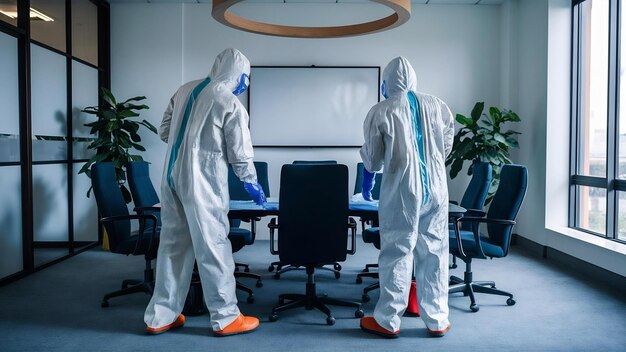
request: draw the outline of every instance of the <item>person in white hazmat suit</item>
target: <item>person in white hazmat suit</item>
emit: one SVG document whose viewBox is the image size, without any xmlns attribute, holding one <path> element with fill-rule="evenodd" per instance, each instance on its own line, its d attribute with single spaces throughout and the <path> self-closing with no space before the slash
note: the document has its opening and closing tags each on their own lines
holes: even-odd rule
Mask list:
<svg viewBox="0 0 626 352">
<path fill-rule="evenodd" d="M 369 200 L 374 181 L 374 173 L 384 168 L 379 201 L 379 216 L 381 245 L 379 259 L 380 296 L 372 316 L 362 318 L 360 324 L 363 330 L 386 337 L 397 337 L 400 332 L 401 317 L 407 307 L 413 269 L 415 274 L 420 314 L 430 336 L 443 336 L 451 326 L 448 317 L 448 195 L 445 160 L 452 148 L 454 129 L 453 116 L 447 105 L 440 98 L 416 92 L 416 75 L 409 61 L 401 56 L 392 60 L 383 71 L 382 93 L 387 99 L 374 106 L 369 112 L 364 123 L 364 144 L 360 151 L 365 168 L 363 187 L 363 197 Z"/>
<path fill-rule="evenodd" d="M 228 162 L 232 165 L 234 172 L 245 184 L 248 191 L 257 204 L 264 204 L 265 197 L 258 183 L 253 161 L 253 151 L 248 128 L 248 114 L 236 96 L 247 89 L 250 66 L 248 59 L 236 49 L 226 49 L 217 56 L 209 77 L 185 84 L 179 88 L 172 98 L 163 118 L 159 135 L 168 145 L 161 188 L 162 226 L 157 257 L 155 290 L 145 312 L 146 331 L 151 334 L 158 334 L 184 325 L 185 318 L 181 313 L 190 284 L 195 259 L 198 265 L 205 303 L 210 313 L 211 325 L 216 336 L 232 335 L 253 330 L 260 324 L 257 318 L 243 316 L 237 306 L 234 262 L 228 237 L 229 223 L 227 215 L 229 204 L 228 181 Z"/>
</svg>

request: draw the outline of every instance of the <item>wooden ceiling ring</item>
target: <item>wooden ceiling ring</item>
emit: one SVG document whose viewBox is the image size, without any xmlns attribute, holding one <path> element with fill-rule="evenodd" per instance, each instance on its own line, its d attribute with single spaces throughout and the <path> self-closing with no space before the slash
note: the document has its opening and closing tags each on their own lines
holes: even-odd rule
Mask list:
<svg viewBox="0 0 626 352">
<path fill-rule="evenodd" d="M 288 37 L 305 38 L 333 38 L 354 36 L 378 32 L 394 28 L 403 24 L 409 20 L 411 12 L 411 5 L 410 0 L 369 0 L 391 8 L 395 13 L 377 20 L 350 25 L 319 27 L 305 27 L 280 25 L 253 21 L 236 15 L 227 10 L 232 6 L 244 0 L 213 0 L 212 15 L 218 22 L 233 28 L 259 34 Z"/>
</svg>

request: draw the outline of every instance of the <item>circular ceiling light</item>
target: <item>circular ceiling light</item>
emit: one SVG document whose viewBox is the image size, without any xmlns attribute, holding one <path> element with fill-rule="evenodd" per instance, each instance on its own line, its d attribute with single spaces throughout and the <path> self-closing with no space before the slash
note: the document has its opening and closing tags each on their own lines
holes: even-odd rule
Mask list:
<svg viewBox="0 0 626 352">
<path fill-rule="evenodd" d="M 321 27 L 307 27 L 280 25 L 253 21 L 236 15 L 227 10 L 232 6 L 245 0 L 213 0 L 212 15 L 218 22 L 233 28 L 259 34 L 288 37 L 309 38 L 334 38 L 360 35 L 378 32 L 394 28 L 403 24 L 409 20 L 411 12 L 411 5 L 410 0 L 369 0 L 387 6 L 393 10 L 394 14 L 372 21 L 348 25 Z"/>
</svg>

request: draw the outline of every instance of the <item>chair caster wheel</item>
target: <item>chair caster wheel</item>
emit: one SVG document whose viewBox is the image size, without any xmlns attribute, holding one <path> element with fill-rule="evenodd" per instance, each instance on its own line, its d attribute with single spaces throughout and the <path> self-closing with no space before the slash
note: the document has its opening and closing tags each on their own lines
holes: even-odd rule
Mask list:
<svg viewBox="0 0 626 352">
<path fill-rule="evenodd" d="M 473 312 L 478 312 L 479 310 L 479 306 L 475 304 L 471 304 L 470 306 L 470 310 Z"/>
<path fill-rule="evenodd" d="M 272 265 L 271 264 L 268 268 L 268 272 L 273 272 L 274 270 L 274 266 Z"/>
<path fill-rule="evenodd" d="M 341 271 L 342 267 L 340 264 L 336 263 L 337 264 L 333 264 L 335 265 L 333 266 L 335 270 L 340 271 Z"/>
<path fill-rule="evenodd" d="M 511 306 L 515 305 L 516 301 L 514 299 L 510 298 L 509 299 L 508 298 L 506 302 L 507 304 L 507 305 Z"/>
<path fill-rule="evenodd" d="M 359 309 L 355 311 L 355 317 L 358 318 L 362 318 L 364 315 L 364 311 L 361 309 Z"/>
<path fill-rule="evenodd" d="M 273 275 L 274 280 L 275 279 L 276 280 L 280 279 L 280 274 L 276 273 Z"/>
<path fill-rule="evenodd" d="M 276 313 L 272 313 L 271 315 L 270 313 L 269 320 L 270 322 L 274 322 L 278 320 L 278 315 Z"/>
<path fill-rule="evenodd" d="M 331 326 L 335 324 L 335 322 L 336 322 L 334 317 L 330 316 L 328 316 L 326 320 L 327 325 L 330 325 Z"/>
<path fill-rule="evenodd" d="M 246 301 L 247 301 L 248 304 L 250 304 L 254 303 L 255 299 L 254 299 L 253 295 L 249 295 L 251 296 L 248 296 Z"/>
<path fill-rule="evenodd" d="M 263 282 L 260 280 L 259 279 L 256 283 L 256 287 L 259 288 L 263 287 Z"/>
<path fill-rule="evenodd" d="M 458 268 L 458 265 L 456 264 L 454 264 L 450 266 L 450 269 L 454 269 Z"/>
<path fill-rule="evenodd" d="M 339 279 L 340 277 L 340 273 L 339 272 L 335 272 L 334 275 L 336 279 Z"/>
<path fill-rule="evenodd" d="M 362 297 L 362 301 L 365 302 L 369 302 L 370 300 L 370 299 L 369 295 L 365 294 L 363 294 Z"/>
<path fill-rule="evenodd" d="M 107 300 L 102 300 L 101 305 L 102 309 L 103 308 L 109 307 L 109 304 Z"/>
<path fill-rule="evenodd" d="M 356 281 L 357 284 L 362 284 L 363 281 L 362 278 L 357 276 Z"/>
</svg>

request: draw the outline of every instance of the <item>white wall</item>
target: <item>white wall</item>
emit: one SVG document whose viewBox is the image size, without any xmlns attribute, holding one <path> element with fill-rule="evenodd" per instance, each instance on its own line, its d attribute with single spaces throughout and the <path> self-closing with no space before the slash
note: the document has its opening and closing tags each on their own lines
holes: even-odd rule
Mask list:
<svg viewBox="0 0 626 352">
<path fill-rule="evenodd" d="M 141 115 L 157 126 L 170 97 L 180 84 L 207 75 L 217 54 L 226 47 L 235 47 L 245 53 L 253 65 L 372 65 L 384 67 L 389 60 L 399 55 L 407 57 L 412 63 L 417 73 L 419 90 L 438 96 L 448 103 L 453 113 L 468 114 L 476 101 L 484 101 L 489 105 L 499 105 L 501 97 L 501 67 L 500 6 L 436 5 L 413 5 L 412 18 L 407 24 L 395 29 L 371 35 L 337 39 L 300 39 L 263 36 L 235 30 L 220 24 L 210 16 L 211 4 L 149 4 L 111 3 L 112 91 L 121 97 L 146 95 L 151 109 Z M 237 10 L 240 15 L 250 15 L 262 11 L 278 22 L 301 16 L 345 23 L 379 15 L 380 6 L 373 4 L 332 4 L 334 11 L 328 11 L 328 4 L 250 4 Z M 278 196 L 280 166 L 296 159 L 333 159 L 350 166 L 350 190 L 354 182 L 356 164 L 360 159 L 357 149 L 282 149 L 256 148 L 255 159 L 269 162 L 271 195 Z M 151 178 L 160 181 L 165 148 L 156 136 L 143 134 L 148 151 L 144 157 L 151 162 Z M 468 180 L 459 176 L 450 185 L 451 199 L 460 199 Z M 269 236 L 262 223 L 259 238 Z M 359 18 L 353 18 L 352 12 L 360 12 Z"/>
<path fill-rule="evenodd" d="M 210 4 L 111 4 L 112 66 L 112 90 L 121 97 L 145 94 L 152 109 L 142 115 L 157 126 L 170 96 L 181 83 L 207 75 L 215 56 L 226 47 L 235 47 L 243 51 L 254 65 L 384 65 L 395 56 L 404 55 L 412 62 L 417 72 L 419 89 L 438 96 L 447 102 L 454 113 L 468 114 L 477 100 L 517 111 L 523 122 L 514 127 L 523 133 L 520 137 L 521 149 L 512 153 L 513 160 L 529 168 L 529 188 L 515 231 L 522 236 L 607 269 L 626 276 L 626 257 L 623 245 L 586 234 L 574 234 L 566 228 L 569 144 L 569 41 L 569 0 L 509 0 L 498 6 L 437 5 L 413 5 L 412 19 L 406 24 L 393 30 L 371 35 L 340 39 L 315 39 L 311 40 L 262 36 L 234 30 L 217 23 L 210 15 Z M 266 20 L 286 23 L 305 12 L 307 18 L 320 18 L 327 23 L 345 23 L 379 15 L 377 5 L 361 4 L 335 4 L 332 11 L 327 11 L 328 4 L 252 4 L 237 10 L 239 15 L 263 14 Z M 357 149 L 256 149 L 256 159 L 270 162 L 271 195 L 278 196 L 280 166 L 296 159 L 335 159 L 351 168 L 351 185 L 354 181 L 355 164 L 359 161 Z M 151 173 L 153 180 L 160 180 L 165 146 L 153 135 L 146 137 L 146 160 L 153 162 Z M 466 177 L 459 177 L 450 183 L 451 199 L 459 199 L 468 181 Z M 267 238 L 267 231 L 263 223 L 258 238 Z M 351 10 L 362 14 L 357 18 L 350 15 Z"/>
<path fill-rule="evenodd" d="M 528 167 L 529 175 L 528 190 L 525 202 L 519 215 L 515 232 L 539 244 L 550 247 L 626 277 L 626 246 L 585 233 L 567 228 L 568 220 L 570 94 L 571 22 L 571 2 L 567 0 L 512 0 L 503 6 L 503 11 L 508 11 L 517 21 L 509 22 L 508 34 L 512 44 L 511 55 L 517 57 L 517 65 L 511 65 L 510 80 L 510 93 L 509 100 L 511 108 L 522 118 L 519 131 L 523 133 L 519 138 L 521 149 L 513 153 L 513 160 Z"/>
</svg>

